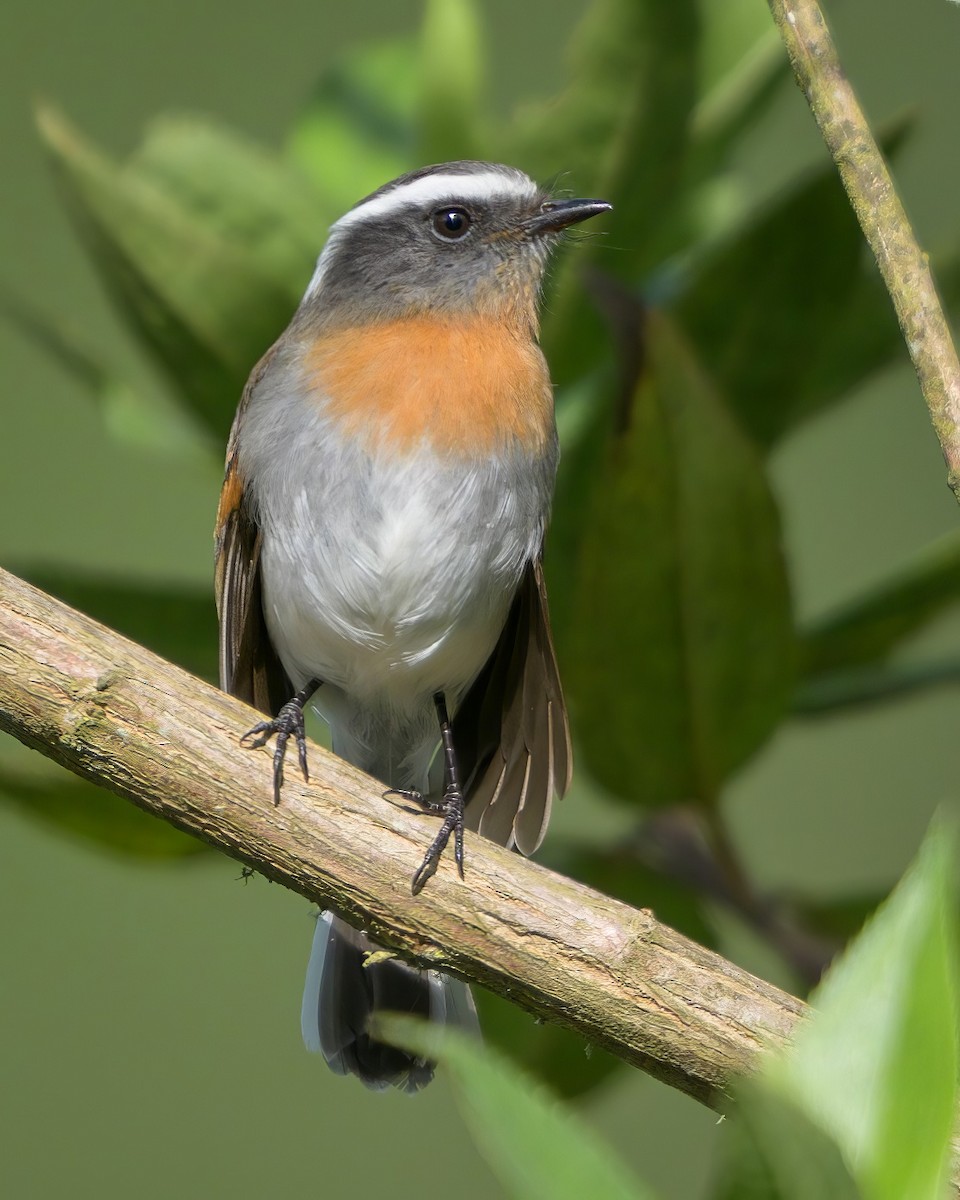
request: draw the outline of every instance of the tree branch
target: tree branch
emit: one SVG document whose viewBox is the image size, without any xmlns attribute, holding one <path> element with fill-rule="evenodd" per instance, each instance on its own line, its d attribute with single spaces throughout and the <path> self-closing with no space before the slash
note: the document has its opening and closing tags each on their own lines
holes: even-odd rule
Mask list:
<svg viewBox="0 0 960 1200">
<path fill-rule="evenodd" d="M 947 464 L 949 486 L 960 501 L 960 364 L 933 280 L 926 255 L 919 247 L 882 156 L 852 88 L 843 71 L 817 0 L 768 0 L 796 76 L 837 167 L 865 237 L 875 257 L 892 302 Z"/>
<path fill-rule="evenodd" d="M 304 896 L 351 919 L 388 946 L 477 982 L 551 1021 L 567 1026 L 620 1057 L 708 1104 L 716 1105 L 731 1078 L 755 1067 L 763 1047 L 786 1040 L 803 1010 L 801 1002 L 682 937 L 654 918 L 523 859 L 475 835 L 468 835 L 466 880 L 461 881 L 447 858 L 420 897 L 410 895 L 410 877 L 434 828 L 430 819 L 383 799 L 379 785 L 316 745 L 309 748 L 313 780 L 307 786 L 291 769 L 280 806 L 272 805 L 270 753 L 243 750 L 237 737 L 255 721 L 253 710 L 0 570 L 0 728 L 69 768 L 233 856 Z"/>
</svg>

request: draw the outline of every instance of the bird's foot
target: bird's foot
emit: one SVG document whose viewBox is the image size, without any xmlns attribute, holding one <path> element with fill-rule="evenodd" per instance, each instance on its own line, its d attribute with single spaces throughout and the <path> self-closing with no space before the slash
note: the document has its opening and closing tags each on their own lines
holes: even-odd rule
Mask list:
<svg viewBox="0 0 960 1200">
<path fill-rule="evenodd" d="M 443 814 L 443 823 L 426 853 L 422 863 L 412 878 L 412 894 L 417 895 L 436 871 L 441 857 L 452 834 L 454 838 L 454 856 L 460 878 L 464 877 L 463 858 L 464 809 L 465 803 L 461 788 L 448 786 L 440 801 L 432 801 L 415 791 L 393 789 L 384 795 L 398 795 L 414 801 L 421 806 L 420 811 Z"/>
<path fill-rule="evenodd" d="M 440 728 L 444 767 L 444 789 L 440 801 L 430 800 L 419 791 L 410 789 L 390 789 L 383 793 L 384 797 L 397 796 L 414 802 L 418 807 L 415 811 L 443 814 L 442 824 L 412 880 L 412 893 L 417 896 L 436 871 L 442 854 L 453 834 L 455 860 L 460 878 L 464 879 L 464 821 L 465 799 L 461 785 L 451 726 L 443 693 L 437 693 L 434 697 Z"/>
<path fill-rule="evenodd" d="M 280 795 L 284 777 L 284 763 L 287 745 L 291 737 L 295 737 L 300 767 L 305 781 L 309 782 L 303 706 L 305 702 L 299 694 L 282 706 L 275 718 L 257 724 L 240 738 L 240 745 L 253 749 L 263 747 L 272 735 L 276 735 L 276 745 L 273 760 L 274 801 L 277 806 L 280 802 Z"/>
</svg>

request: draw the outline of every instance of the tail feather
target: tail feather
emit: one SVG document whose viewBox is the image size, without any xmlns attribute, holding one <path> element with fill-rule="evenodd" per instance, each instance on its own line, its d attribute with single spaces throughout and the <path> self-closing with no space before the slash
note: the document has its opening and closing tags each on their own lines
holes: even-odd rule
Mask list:
<svg viewBox="0 0 960 1200">
<path fill-rule="evenodd" d="M 432 1080 L 435 1064 L 374 1040 L 366 1030 L 374 1012 L 397 1011 L 476 1032 L 480 1031 L 473 999 L 466 985 L 432 970 L 418 970 L 393 957 L 364 965 L 375 944 L 331 913 L 325 912 L 318 917 L 306 979 L 301 1014 L 302 1034 L 307 1050 L 321 1054 L 335 1074 L 356 1074 L 367 1087 L 381 1091 L 392 1085 L 412 1095 Z"/>
</svg>

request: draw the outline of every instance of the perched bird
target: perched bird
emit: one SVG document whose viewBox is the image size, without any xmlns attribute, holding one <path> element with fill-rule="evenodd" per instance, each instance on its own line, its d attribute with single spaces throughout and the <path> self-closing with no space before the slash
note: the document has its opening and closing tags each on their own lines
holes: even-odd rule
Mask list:
<svg viewBox="0 0 960 1200">
<path fill-rule="evenodd" d="M 571 756 L 567 721 L 550 633 L 541 559 L 558 458 L 551 382 L 539 344 L 538 295 L 549 253 L 564 229 L 610 208 L 602 201 L 554 199 L 518 169 L 482 162 L 460 161 L 414 170 L 360 201 L 332 226 L 309 286 L 288 327 L 251 373 L 233 427 L 215 533 L 221 686 L 268 714 L 243 740 L 258 747 L 275 733 L 274 790 L 279 803 L 287 741 L 293 737 L 307 778 L 303 709 L 309 702 L 330 726 L 334 752 L 406 796 L 429 797 L 432 760 L 443 770 L 440 799 L 424 803 L 443 818 L 413 882 L 415 894 L 433 873 L 450 837 L 463 875 L 463 825 L 527 855 L 544 837 L 552 800 L 570 784 Z M 303 1037 L 339 1073 L 355 1072 L 369 1087 L 417 1091 L 431 1079 L 434 1066 L 370 1039 L 366 1026 L 374 1009 L 400 1009 L 466 1025 L 476 1020 L 469 991 L 457 981 L 389 959 L 365 963 L 372 944 L 331 913 L 318 922 L 303 1004 Z"/>
</svg>

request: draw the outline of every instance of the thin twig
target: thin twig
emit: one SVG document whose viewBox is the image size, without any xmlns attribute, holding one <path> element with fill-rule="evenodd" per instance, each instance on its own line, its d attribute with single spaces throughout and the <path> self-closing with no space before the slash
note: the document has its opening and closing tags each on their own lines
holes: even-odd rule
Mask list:
<svg viewBox="0 0 960 1200">
<path fill-rule="evenodd" d="M 837 167 L 868 244 L 872 250 L 892 300 L 947 465 L 949 486 L 960 501 L 960 363 L 934 284 L 927 257 L 918 244 L 885 163 L 852 88 L 841 67 L 827 24 L 816 0 L 769 0 L 770 8 L 782 36 L 796 76 Z"/>
</svg>

